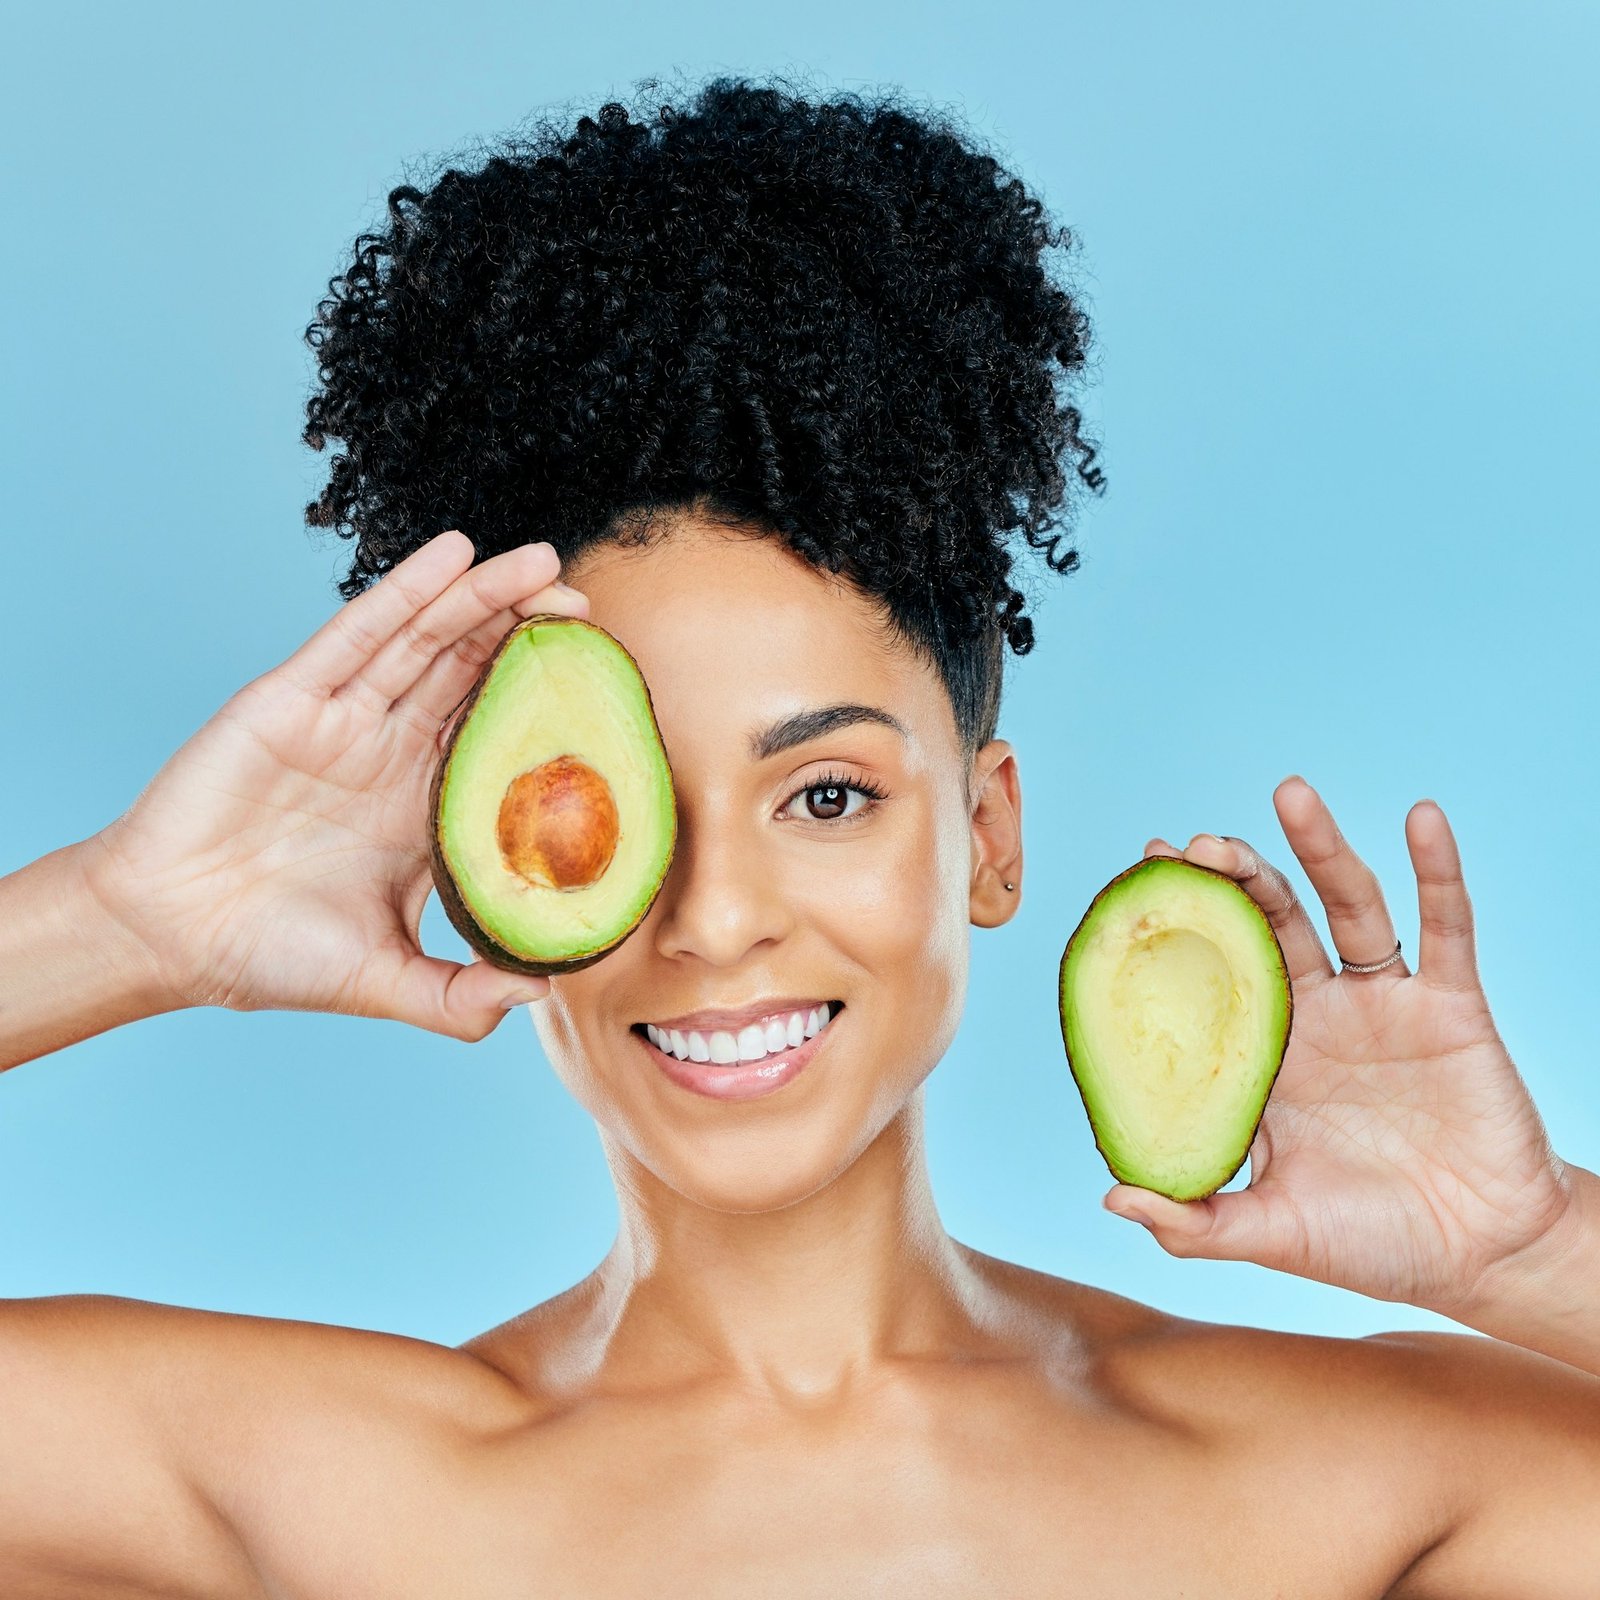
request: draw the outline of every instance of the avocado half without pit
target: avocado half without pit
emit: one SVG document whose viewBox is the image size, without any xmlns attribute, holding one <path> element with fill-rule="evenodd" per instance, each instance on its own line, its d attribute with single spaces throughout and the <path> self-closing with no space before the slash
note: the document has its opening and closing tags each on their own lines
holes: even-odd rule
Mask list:
<svg viewBox="0 0 1600 1600">
<path fill-rule="evenodd" d="M 1287 1047 L 1292 1015 L 1292 991 L 1282 950 L 1265 914 L 1246 890 L 1226 874 L 1176 857 L 1152 856 L 1118 875 L 1096 895 L 1065 948 L 1060 969 L 1060 1013 L 1064 1047 L 1099 1149 L 1116 1179 L 1183 1201 L 1210 1195 L 1235 1175 L 1245 1160 Z"/>
<path fill-rule="evenodd" d="M 452 728 L 433 778 L 429 804 L 432 877 L 449 920 L 481 959 L 510 970 L 542 976 L 577 971 L 614 949 L 644 920 L 667 874 L 676 841 L 676 807 L 672 776 L 645 681 L 628 651 L 607 631 L 581 619 L 542 613 L 512 628 L 485 665 Z"/>
</svg>

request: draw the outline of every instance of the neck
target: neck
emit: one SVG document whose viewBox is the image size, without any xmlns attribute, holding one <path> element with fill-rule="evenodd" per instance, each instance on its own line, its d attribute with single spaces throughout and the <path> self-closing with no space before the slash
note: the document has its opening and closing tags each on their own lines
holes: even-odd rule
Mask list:
<svg viewBox="0 0 1600 1600">
<path fill-rule="evenodd" d="M 928 1176 L 923 1137 L 924 1093 L 920 1088 L 866 1150 L 839 1175 L 803 1199 L 776 1210 L 747 1214 L 710 1209 L 670 1189 L 611 1139 L 604 1139 L 622 1211 L 614 1248 L 581 1290 L 585 1378 L 633 1386 L 717 1378 L 797 1405 L 821 1403 L 880 1373 L 897 1358 L 943 1354 L 980 1344 L 981 1287 L 966 1255 L 940 1224 Z"/>
</svg>

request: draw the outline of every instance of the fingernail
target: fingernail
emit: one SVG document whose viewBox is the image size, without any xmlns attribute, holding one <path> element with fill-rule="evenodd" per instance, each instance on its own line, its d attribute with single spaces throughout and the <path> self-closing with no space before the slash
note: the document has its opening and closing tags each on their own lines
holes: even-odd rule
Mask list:
<svg viewBox="0 0 1600 1600">
<path fill-rule="evenodd" d="M 504 998 L 501 1003 L 502 1009 L 508 1010 L 519 1005 L 528 1004 L 545 998 L 549 992 L 548 983 L 544 986 L 536 989 L 531 988 L 515 991 Z"/>
<path fill-rule="evenodd" d="M 555 554 L 554 546 L 548 540 L 542 540 L 538 541 L 528 541 L 528 547 L 535 550 L 542 549 L 549 551 L 551 554 Z"/>
<path fill-rule="evenodd" d="M 1152 1227 L 1152 1220 L 1135 1208 L 1106 1207 L 1112 1214 L 1140 1224 L 1148 1228 Z"/>
<path fill-rule="evenodd" d="M 563 582 L 553 581 L 548 587 L 573 598 L 581 598 L 581 592 Z"/>
</svg>

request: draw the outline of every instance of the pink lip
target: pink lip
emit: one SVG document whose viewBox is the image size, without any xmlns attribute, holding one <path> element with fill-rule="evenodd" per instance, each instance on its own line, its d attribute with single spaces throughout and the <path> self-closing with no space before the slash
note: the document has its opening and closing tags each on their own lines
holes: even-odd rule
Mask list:
<svg viewBox="0 0 1600 1600">
<path fill-rule="evenodd" d="M 683 1060 L 656 1047 L 645 1034 L 634 1035 L 663 1074 L 677 1085 L 710 1098 L 722 1100 L 748 1100 L 771 1094 L 797 1077 L 838 1024 L 838 1014 L 823 1029 L 797 1047 L 788 1047 L 759 1061 L 724 1065 Z"/>
</svg>

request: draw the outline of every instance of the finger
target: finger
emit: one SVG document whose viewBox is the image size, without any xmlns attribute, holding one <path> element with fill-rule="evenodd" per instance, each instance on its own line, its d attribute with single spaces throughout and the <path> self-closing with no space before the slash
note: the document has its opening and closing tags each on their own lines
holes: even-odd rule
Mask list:
<svg viewBox="0 0 1600 1600">
<path fill-rule="evenodd" d="M 370 971 L 372 1013 L 467 1042 L 477 1042 L 494 1030 L 512 1006 L 544 998 L 550 992 L 549 978 L 508 972 L 479 960 L 466 965 L 417 953 L 397 957 L 393 964 L 375 963 Z"/>
<path fill-rule="evenodd" d="M 391 715 L 406 717 L 433 739 L 442 752 L 451 725 L 455 722 L 484 667 L 509 630 L 523 619 L 515 608 L 508 608 L 478 627 L 437 658 L 414 687 L 391 706 Z"/>
<path fill-rule="evenodd" d="M 551 586 L 519 600 L 485 620 L 438 654 L 418 679 L 391 707 L 391 712 L 414 718 L 432 734 L 456 710 L 507 633 L 520 622 L 542 612 L 587 618 L 588 598 L 575 590 Z"/>
<path fill-rule="evenodd" d="M 1287 878 L 1241 839 L 1198 833 L 1184 852 L 1186 858 L 1229 874 L 1241 884 L 1266 914 L 1282 949 L 1291 982 L 1333 977 L 1333 969 L 1319 934 Z"/>
<path fill-rule="evenodd" d="M 1436 802 L 1424 799 L 1412 807 L 1406 818 L 1406 841 L 1417 879 L 1420 928 L 1418 975 L 1433 987 L 1454 990 L 1472 990 L 1481 987 L 1476 958 L 1473 909 L 1463 880 L 1458 849 L 1448 820 Z"/>
<path fill-rule="evenodd" d="M 458 530 L 449 530 L 421 545 L 364 592 L 351 600 L 284 662 L 279 670 L 318 694 L 331 695 L 376 654 L 406 621 L 446 590 L 471 564 L 475 552 L 471 540 Z"/>
<path fill-rule="evenodd" d="M 441 653 L 500 611 L 548 591 L 561 566 L 552 545 L 540 541 L 495 556 L 464 573 L 422 611 L 404 620 L 385 645 L 348 681 L 340 693 L 360 694 L 376 708 L 384 710 L 413 687 Z"/>
<path fill-rule="evenodd" d="M 1250 1187 L 1183 1203 L 1138 1187 L 1117 1184 L 1101 1202 L 1108 1211 L 1144 1225 L 1164 1250 L 1175 1257 L 1257 1261 L 1269 1265 L 1275 1254 L 1270 1203 Z"/>
<path fill-rule="evenodd" d="M 1147 859 L 1154 855 L 1159 855 L 1171 857 L 1181 856 L 1183 852 L 1163 839 L 1158 837 L 1149 840 L 1144 848 L 1143 856 Z"/>
<path fill-rule="evenodd" d="M 1324 800 L 1303 778 L 1292 776 L 1278 786 L 1273 799 L 1286 836 L 1325 908 L 1334 951 L 1344 960 L 1360 964 L 1380 962 L 1395 950 L 1396 930 L 1376 874 L 1354 851 L 1342 834 Z M 1393 979 L 1410 975 L 1403 960 L 1370 977 Z"/>
</svg>

